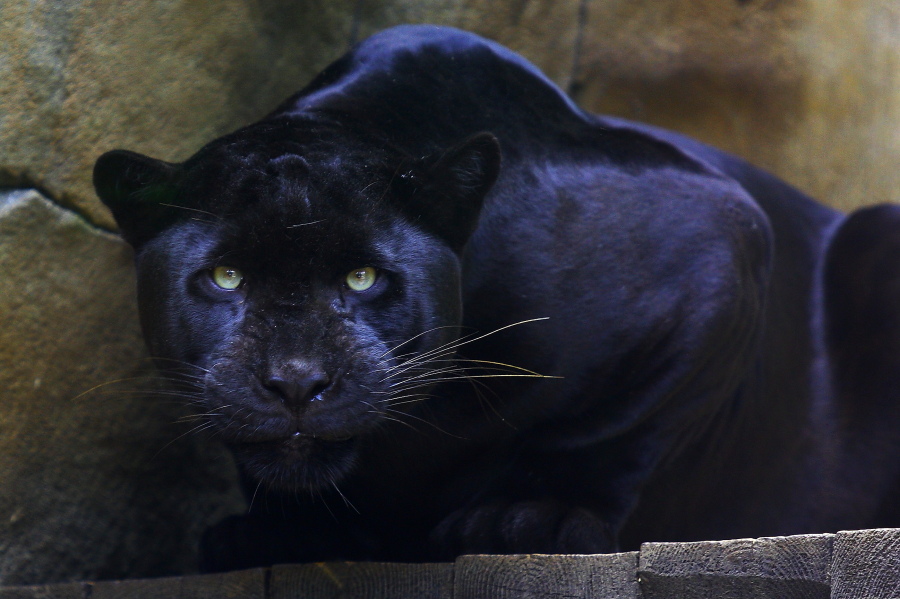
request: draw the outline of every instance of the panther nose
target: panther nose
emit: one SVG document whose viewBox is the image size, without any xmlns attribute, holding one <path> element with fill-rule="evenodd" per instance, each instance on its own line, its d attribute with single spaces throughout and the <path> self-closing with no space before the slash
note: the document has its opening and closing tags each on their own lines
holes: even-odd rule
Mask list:
<svg viewBox="0 0 900 599">
<path fill-rule="evenodd" d="M 265 383 L 266 387 L 278 394 L 281 400 L 292 407 L 302 408 L 307 402 L 314 399 L 328 387 L 331 381 L 327 374 L 322 369 L 305 367 L 288 369 L 283 372 L 271 374 Z"/>
</svg>

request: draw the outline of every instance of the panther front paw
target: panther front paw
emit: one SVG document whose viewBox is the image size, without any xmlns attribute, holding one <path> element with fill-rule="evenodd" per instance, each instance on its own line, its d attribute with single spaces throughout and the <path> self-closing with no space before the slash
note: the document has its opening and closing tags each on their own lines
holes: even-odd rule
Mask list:
<svg viewBox="0 0 900 599">
<path fill-rule="evenodd" d="M 497 502 L 455 512 L 442 521 L 431 534 L 430 540 L 440 559 L 451 559 L 462 554 L 489 554 L 565 553 L 582 554 L 608 553 L 616 550 L 615 538 L 608 524 L 587 509 L 548 501 L 531 501 L 529 502 L 505 503 Z"/>
</svg>

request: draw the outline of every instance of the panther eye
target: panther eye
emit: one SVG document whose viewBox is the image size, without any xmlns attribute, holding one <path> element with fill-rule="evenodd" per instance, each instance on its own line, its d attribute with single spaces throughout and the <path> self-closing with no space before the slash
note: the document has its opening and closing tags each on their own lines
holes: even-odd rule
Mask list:
<svg viewBox="0 0 900 599">
<path fill-rule="evenodd" d="M 352 270 L 346 277 L 346 284 L 351 290 L 359 292 L 367 290 L 375 283 L 377 276 L 377 272 L 375 268 L 371 267 L 365 267 Z"/>
<path fill-rule="evenodd" d="M 239 269 L 225 266 L 218 266 L 213 269 L 211 275 L 214 284 L 220 288 L 226 290 L 234 290 L 240 287 L 244 280 L 243 274 Z"/>
</svg>

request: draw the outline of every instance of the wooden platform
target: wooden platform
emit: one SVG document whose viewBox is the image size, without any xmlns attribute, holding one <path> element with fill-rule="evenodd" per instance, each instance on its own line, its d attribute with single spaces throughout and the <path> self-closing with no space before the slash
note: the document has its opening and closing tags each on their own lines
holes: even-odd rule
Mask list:
<svg viewBox="0 0 900 599">
<path fill-rule="evenodd" d="M 789 599 L 873 599 L 900 598 L 900 529 L 877 529 L 830 534 L 689 543 L 647 543 L 637 552 L 603 555 L 566 555 L 462 556 L 453 563 L 425 564 L 365 563 L 328 563 L 279 566 L 214 575 L 116 581 L 81 582 L 27 587 L 0 587 L 0 599 L 328 599 L 349 598 L 370 599 L 508 599 L 517 598 L 592 599 Z"/>
</svg>

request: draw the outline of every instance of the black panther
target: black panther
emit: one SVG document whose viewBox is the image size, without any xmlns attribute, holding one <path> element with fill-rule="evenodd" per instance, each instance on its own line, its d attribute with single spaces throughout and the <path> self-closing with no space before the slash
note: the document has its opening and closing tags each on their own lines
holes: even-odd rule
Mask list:
<svg viewBox="0 0 900 599">
<path fill-rule="evenodd" d="M 595 553 L 634 549 L 643 541 L 721 539 L 900 525 L 900 209 L 884 204 L 844 216 L 739 159 L 672 132 L 584 112 L 529 62 L 497 44 L 455 29 L 403 25 L 372 36 L 329 67 L 265 119 L 209 143 L 184 163 L 173 164 L 117 149 L 98 158 L 94 185 L 135 251 L 141 319 L 149 349 L 187 401 L 199 404 L 210 429 L 234 450 L 252 508 L 212 528 L 205 537 L 203 564 L 209 570 L 326 559 L 413 561 L 450 559 L 462 553 Z"/>
</svg>

